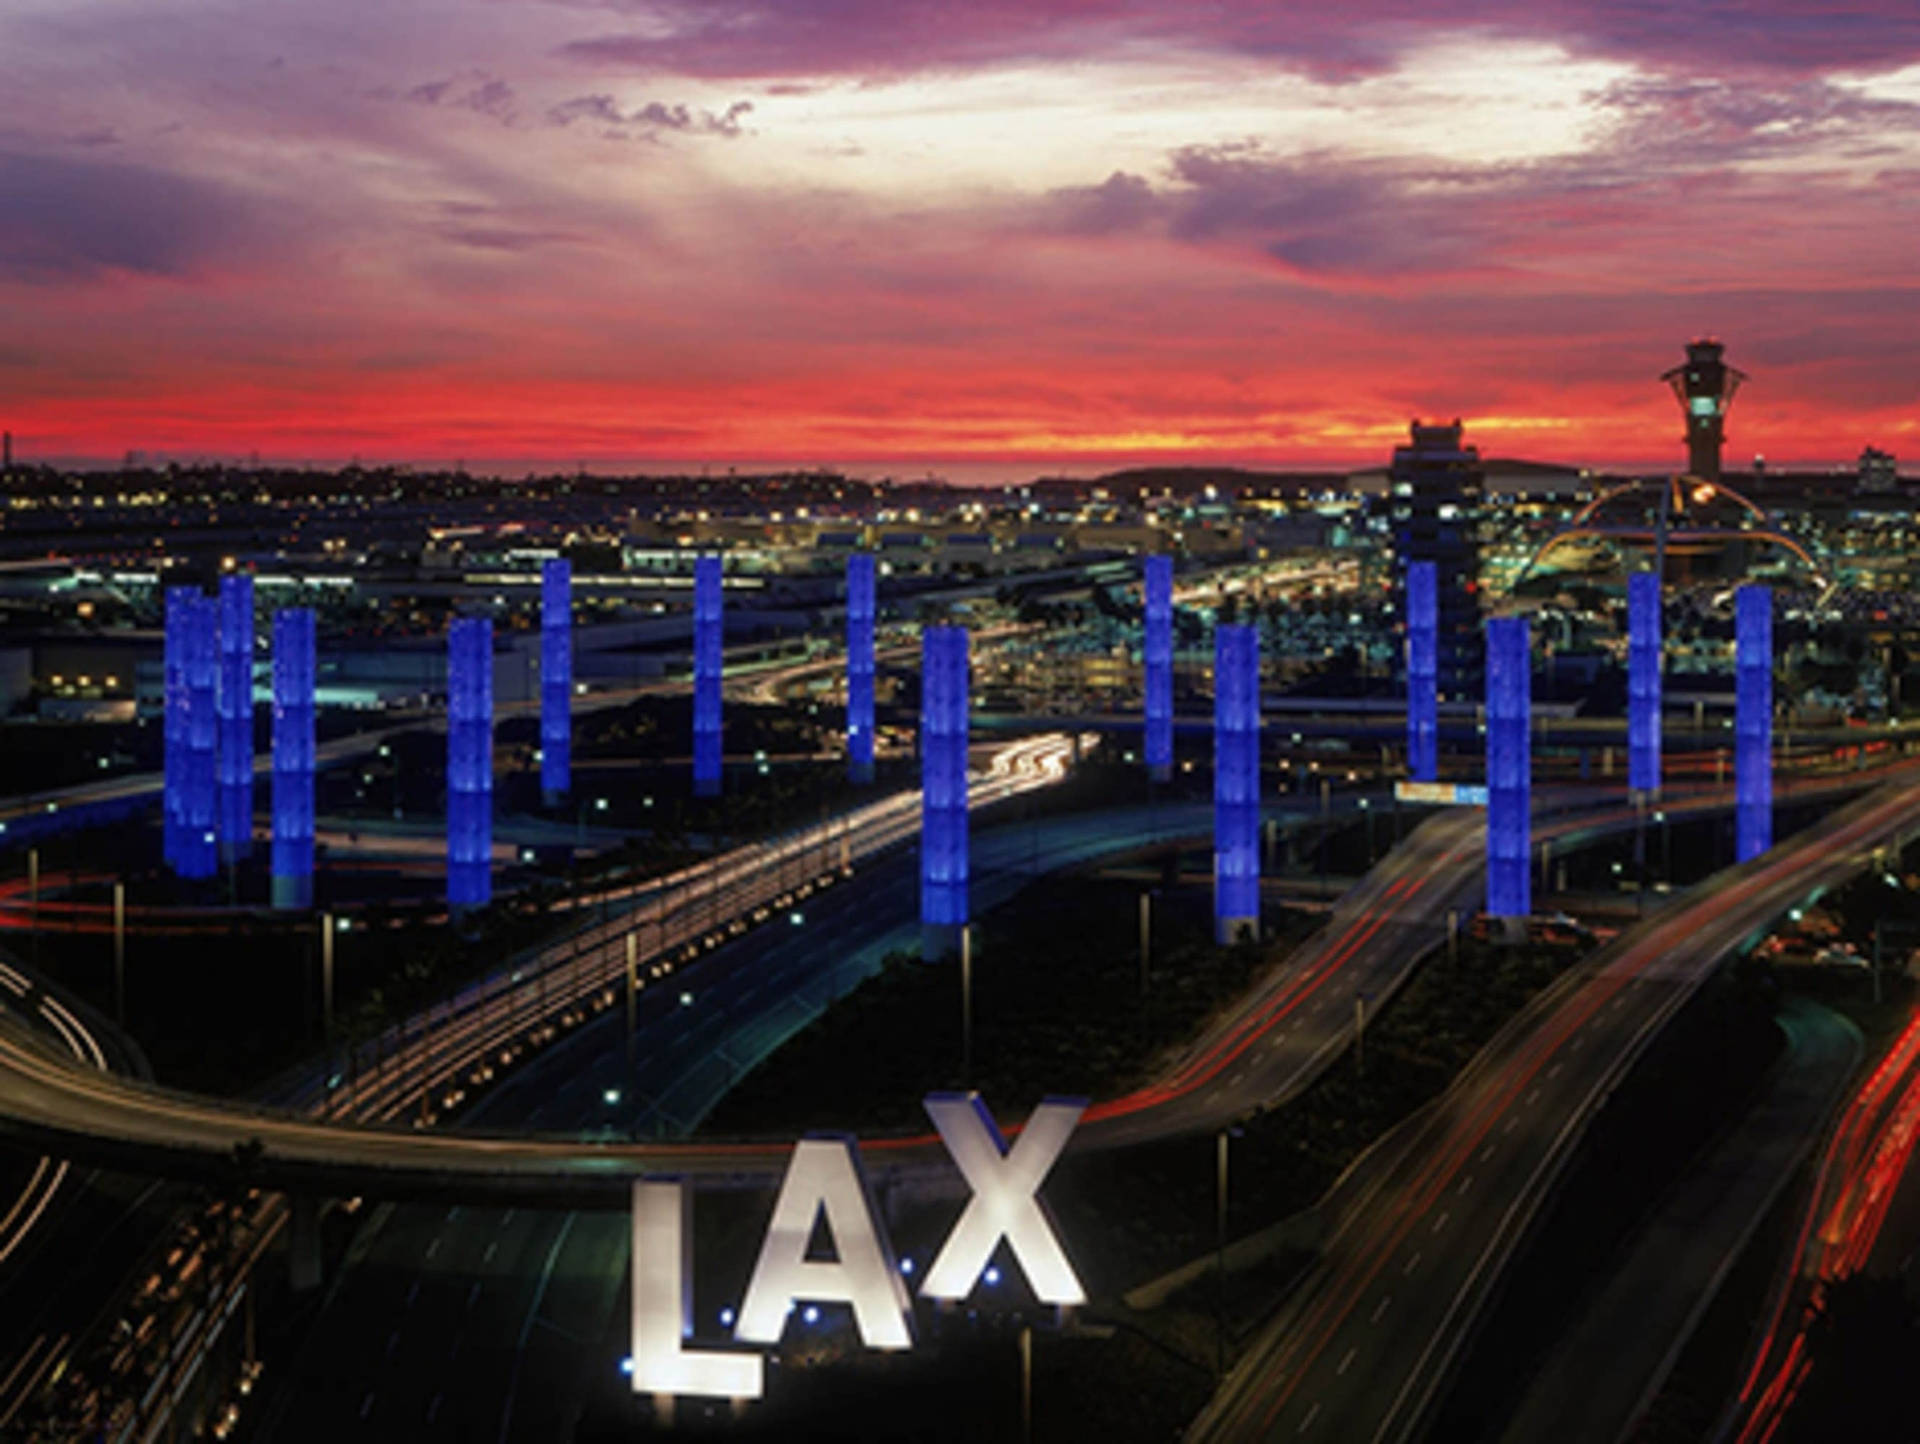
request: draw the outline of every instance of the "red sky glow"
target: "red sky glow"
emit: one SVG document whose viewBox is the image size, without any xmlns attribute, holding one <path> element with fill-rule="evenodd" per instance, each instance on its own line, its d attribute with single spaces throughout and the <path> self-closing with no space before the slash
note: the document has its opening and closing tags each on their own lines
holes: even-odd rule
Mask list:
<svg viewBox="0 0 1920 1444">
<path fill-rule="evenodd" d="M 1751 377 L 1729 424 L 1731 463 L 1851 458 L 1866 443 L 1920 456 L 1920 12 L 1907 0 L 1665 4 L 1642 0 L 1185 4 L 1171 0 L 334 0 L 306 6 L 223 0 L 17 0 L 0 15 L 10 80 L 0 111 L 0 414 L 28 457 L 117 458 L 124 450 L 316 460 L 734 461 L 1031 461 L 1040 469 L 1130 461 L 1235 461 L 1264 466 L 1377 463 L 1413 417 L 1462 417 L 1483 451 L 1601 464 L 1680 455 L 1678 418 L 1656 378 L 1693 334 L 1717 334 Z"/>
</svg>

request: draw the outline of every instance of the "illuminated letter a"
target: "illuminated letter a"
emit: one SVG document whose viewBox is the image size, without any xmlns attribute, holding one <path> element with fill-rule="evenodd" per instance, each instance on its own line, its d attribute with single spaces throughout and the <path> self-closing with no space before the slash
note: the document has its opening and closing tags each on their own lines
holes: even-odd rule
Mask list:
<svg viewBox="0 0 1920 1444">
<path fill-rule="evenodd" d="M 875 1349 L 906 1349 L 912 1345 L 910 1304 L 883 1230 L 879 1228 L 859 1167 L 854 1140 L 843 1137 L 808 1137 L 795 1146 L 734 1332 L 741 1341 L 769 1345 L 778 1343 L 792 1305 L 799 1300 L 850 1303 L 864 1344 Z M 805 1256 L 816 1219 L 824 1212 L 836 1255 L 833 1261 L 810 1260 Z"/>
</svg>

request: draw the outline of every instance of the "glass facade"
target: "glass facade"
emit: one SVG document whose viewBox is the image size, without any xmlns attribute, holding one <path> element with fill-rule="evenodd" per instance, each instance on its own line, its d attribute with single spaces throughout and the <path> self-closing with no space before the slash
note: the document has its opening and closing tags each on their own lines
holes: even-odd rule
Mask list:
<svg viewBox="0 0 1920 1444">
<path fill-rule="evenodd" d="M 1246 929 L 1258 937 L 1260 913 L 1260 870 L 1259 847 L 1260 666 L 1257 628 L 1246 625 L 1220 625 L 1215 632 L 1214 692 L 1215 696 L 1215 907 L 1217 939 L 1232 942 Z"/>
<path fill-rule="evenodd" d="M 957 929 L 969 921 L 968 751 L 969 731 L 969 633 L 963 626 L 931 626 L 923 630 L 921 744 L 922 781 L 921 910 L 923 929 Z"/>
<path fill-rule="evenodd" d="M 722 694 L 723 638 L 722 561 L 718 555 L 697 556 L 695 564 L 694 610 L 693 779 L 696 796 L 715 796 L 720 791 L 722 758 Z"/>
<path fill-rule="evenodd" d="M 857 782 L 871 781 L 874 768 L 874 641 L 876 612 L 874 559 L 870 554 L 858 553 L 848 557 L 846 567 L 846 745 L 850 778 Z"/>
<path fill-rule="evenodd" d="M 448 900 L 456 908 L 483 906 L 491 899 L 493 689 L 492 624 L 488 618 L 457 618 L 448 633 L 447 685 L 448 713 L 447 822 Z"/>
<path fill-rule="evenodd" d="M 1637 572 L 1628 577 L 1628 786 L 1634 792 L 1657 793 L 1661 784 L 1662 630 L 1661 582 L 1653 572 Z"/>
<path fill-rule="evenodd" d="M 1173 660 L 1172 614 L 1172 558 L 1158 555 L 1145 558 L 1143 585 L 1144 615 L 1143 656 L 1144 710 L 1144 757 L 1151 776 L 1156 780 L 1170 779 L 1173 760 L 1172 731 L 1172 682 Z"/>
<path fill-rule="evenodd" d="M 571 604 L 572 567 L 566 558 L 545 559 L 542 569 L 541 652 L 541 784 L 543 795 L 551 800 L 564 796 L 571 788 L 571 705 L 573 690 L 573 666 Z"/>
<path fill-rule="evenodd" d="M 221 579 L 218 602 L 217 751 L 217 788 L 218 836 L 221 854 L 228 859 L 244 856 L 251 846 L 253 803 L 253 739 L 254 587 L 251 575 L 227 575 Z"/>
<path fill-rule="evenodd" d="M 1406 570 L 1406 645 L 1408 774 L 1415 781 L 1437 781 L 1438 611 L 1436 563 L 1429 561 L 1410 561 Z"/>
<path fill-rule="evenodd" d="M 1487 911 L 1495 917 L 1526 918 L 1531 912 L 1530 830 L 1530 637 L 1525 618 L 1495 618 L 1486 624 Z"/>
<path fill-rule="evenodd" d="M 315 615 L 311 609 L 286 609 L 275 613 L 272 637 L 272 825 L 271 866 L 276 907 L 310 907 L 314 848 L 315 697 Z"/>
<path fill-rule="evenodd" d="M 181 851 L 181 838 L 186 810 L 184 793 L 187 770 L 187 704 L 185 662 L 195 588 L 175 585 L 166 589 L 163 655 L 163 859 L 171 867 L 177 867 Z"/>
<path fill-rule="evenodd" d="M 1748 584 L 1736 590 L 1736 718 L 1735 725 L 1736 859 L 1742 863 L 1768 850 L 1772 844 L 1772 771 L 1771 766 L 1772 704 L 1772 592 L 1766 585 Z"/>
</svg>

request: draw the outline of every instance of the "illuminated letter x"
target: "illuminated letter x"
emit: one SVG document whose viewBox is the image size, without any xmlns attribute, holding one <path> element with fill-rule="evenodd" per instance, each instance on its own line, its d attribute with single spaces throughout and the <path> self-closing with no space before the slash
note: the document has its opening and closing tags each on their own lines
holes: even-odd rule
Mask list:
<svg viewBox="0 0 1920 1444">
<path fill-rule="evenodd" d="M 1035 1110 L 1010 1151 L 978 1093 L 928 1095 L 923 1104 L 974 1195 L 926 1275 L 920 1292 L 929 1298 L 958 1300 L 966 1298 L 1004 1236 L 1041 1302 L 1077 1306 L 1086 1298 L 1037 1194 L 1041 1182 L 1064 1147 L 1086 1105 L 1084 1100 L 1045 1099 Z"/>
</svg>

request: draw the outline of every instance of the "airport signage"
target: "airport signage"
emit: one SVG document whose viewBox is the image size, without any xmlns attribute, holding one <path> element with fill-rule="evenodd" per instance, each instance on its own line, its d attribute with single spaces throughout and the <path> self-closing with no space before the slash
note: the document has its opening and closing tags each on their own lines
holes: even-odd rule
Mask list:
<svg viewBox="0 0 1920 1444">
<path fill-rule="evenodd" d="M 799 1302 L 848 1304 L 863 1344 L 879 1351 L 911 1349 L 914 1319 L 910 1296 L 861 1167 L 857 1141 L 845 1135 L 811 1135 L 794 1144 L 750 1281 L 732 1329 L 736 1342 L 764 1347 L 778 1345 L 789 1316 Z M 977 1093 L 937 1093 L 923 1103 L 950 1157 L 971 1190 L 970 1200 L 919 1284 L 922 1298 L 960 1301 L 971 1292 L 1003 1238 L 1042 1303 L 1072 1306 L 1086 1298 L 1038 1192 L 1086 1108 L 1085 1100 L 1047 1099 L 1038 1106 L 1010 1147 Z M 691 1195 L 682 1179 L 641 1178 L 632 1183 L 632 1387 L 636 1393 L 757 1399 L 762 1393 L 765 1361 L 759 1352 L 687 1348 L 692 1331 Z M 806 1256 L 815 1221 L 824 1217 L 835 1255 L 829 1262 Z"/>
<path fill-rule="evenodd" d="M 1486 806 L 1489 797 L 1486 785 L 1403 780 L 1395 782 L 1395 797 L 1397 801 L 1420 804 L 1443 805 Z"/>
</svg>

